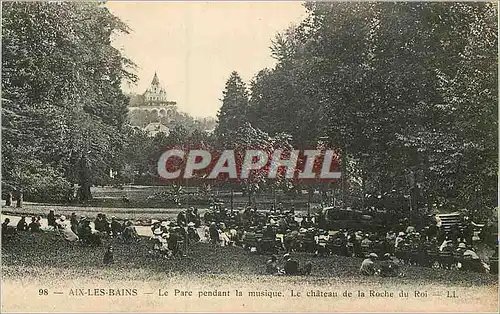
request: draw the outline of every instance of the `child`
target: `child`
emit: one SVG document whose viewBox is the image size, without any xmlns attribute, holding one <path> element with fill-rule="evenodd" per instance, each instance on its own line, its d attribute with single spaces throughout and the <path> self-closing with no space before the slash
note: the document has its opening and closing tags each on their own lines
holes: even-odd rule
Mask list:
<svg viewBox="0 0 500 314">
<path fill-rule="evenodd" d="M 112 246 L 109 246 L 107 251 L 104 256 L 103 263 L 106 265 L 113 263 L 113 250 Z"/>
</svg>

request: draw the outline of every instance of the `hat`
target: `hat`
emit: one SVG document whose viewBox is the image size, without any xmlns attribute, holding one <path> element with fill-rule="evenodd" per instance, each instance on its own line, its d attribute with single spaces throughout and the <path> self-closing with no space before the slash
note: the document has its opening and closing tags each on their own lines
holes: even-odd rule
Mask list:
<svg viewBox="0 0 500 314">
<path fill-rule="evenodd" d="M 374 253 L 371 253 L 367 256 L 370 258 L 378 258 L 378 255 Z"/>
<path fill-rule="evenodd" d="M 385 253 L 384 256 L 384 258 L 388 258 L 392 255 L 389 253 Z"/>
<path fill-rule="evenodd" d="M 63 215 L 61 215 L 59 219 L 62 221 L 65 221 L 66 217 Z"/>
<path fill-rule="evenodd" d="M 404 232 L 400 232 L 399 231 L 398 236 L 403 236 L 406 234 Z"/>
<path fill-rule="evenodd" d="M 195 223 L 194 222 L 190 222 L 186 225 L 189 227 L 194 227 L 195 225 Z"/>
<path fill-rule="evenodd" d="M 154 219 L 152 219 L 151 222 L 151 224 L 154 224 L 160 222 L 158 220 Z"/>
<path fill-rule="evenodd" d="M 116 216 L 112 216 L 111 219 L 116 219 Z"/>
<path fill-rule="evenodd" d="M 462 242 L 460 244 L 459 242 L 458 248 L 466 248 L 466 244 Z"/>
<path fill-rule="evenodd" d="M 161 235 L 163 233 L 161 229 L 159 228 L 158 228 L 154 230 L 153 233 L 155 235 Z"/>
<path fill-rule="evenodd" d="M 283 255 L 283 258 L 286 259 L 290 257 L 290 255 L 291 254 L 287 253 Z"/>
</svg>

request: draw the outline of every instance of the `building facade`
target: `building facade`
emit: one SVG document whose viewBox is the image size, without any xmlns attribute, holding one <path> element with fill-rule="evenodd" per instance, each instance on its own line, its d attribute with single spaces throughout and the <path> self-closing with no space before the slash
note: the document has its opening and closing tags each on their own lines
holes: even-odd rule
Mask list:
<svg viewBox="0 0 500 314">
<path fill-rule="evenodd" d="M 166 91 L 160 82 L 156 72 L 150 85 L 143 94 L 139 97 L 135 97 L 133 102 L 129 105 L 129 111 L 132 112 L 138 110 L 152 112 L 160 118 L 167 117 L 171 115 L 177 111 L 177 103 L 174 101 L 170 101 L 168 100 Z"/>
</svg>

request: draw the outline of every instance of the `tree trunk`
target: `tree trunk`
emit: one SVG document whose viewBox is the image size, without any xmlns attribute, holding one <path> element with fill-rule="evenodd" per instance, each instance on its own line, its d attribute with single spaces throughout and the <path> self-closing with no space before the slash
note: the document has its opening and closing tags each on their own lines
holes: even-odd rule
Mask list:
<svg viewBox="0 0 500 314">
<path fill-rule="evenodd" d="M 234 203 L 234 194 L 233 187 L 231 187 L 231 200 L 230 198 L 231 206 L 231 213 L 233 213 Z"/>
<path fill-rule="evenodd" d="M 310 216 L 310 212 L 311 206 L 312 198 L 314 191 L 314 189 L 313 188 L 309 188 L 308 193 L 308 206 L 307 204 L 308 210 L 308 216 Z"/>
<path fill-rule="evenodd" d="M 347 180 L 348 176 L 347 171 L 347 150 L 345 147 L 343 153 L 341 156 L 341 160 L 342 182 L 341 180 L 342 186 L 342 197 L 343 207 L 347 207 L 347 192 L 348 194 L 347 188 L 348 190 L 347 184 Z"/>
<path fill-rule="evenodd" d="M 86 183 L 82 183 L 79 188 L 79 199 L 81 202 L 85 202 L 91 199 L 91 195 L 90 184 Z"/>
<path fill-rule="evenodd" d="M 365 188 L 366 184 L 365 179 L 365 173 L 363 170 L 362 175 L 362 183 L 361 188 L 362 196 L 361 194 L 362 200 L 362 210 L 366 209 L 365 208 Z"/>
<path fill-rule="evenodd" d="M 92 198 L 91 193 L 90 186 L 91 188 L 89 169 L 88 170 L 87 159 L 85 155 L 81 160 L 80 163 L 81 168 L 80 169 L 80 177 L 79 198 L 80 202 L 85 202 L 91 199 Z"/>
<path fill-rule="evenodd" d="M 22 208 L 23 204 L 23 192 L 21 191 L 19 191 L 17 195 L 16 207 L 18 208 Z"/>
<path fill-rule="evenodd" d="M 11 192 L 9 192 L 6 199 L 6 203 L 5 206 L 8 207 L 12 205 L 13 197 L 13 193 Z"/>
</svg>

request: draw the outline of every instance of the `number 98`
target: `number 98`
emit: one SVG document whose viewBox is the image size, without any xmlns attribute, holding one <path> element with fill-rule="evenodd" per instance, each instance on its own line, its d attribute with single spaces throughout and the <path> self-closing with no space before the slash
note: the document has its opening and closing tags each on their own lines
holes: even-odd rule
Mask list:
<svg viewBox="0 0 500 314">
<path fill-rule="evenodd" d="M 48 289 L 39 289 L 38 293 L 40 294 L 38 295 L 48 295 Z"/>
</svg>

